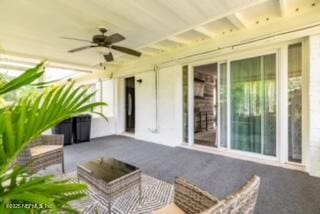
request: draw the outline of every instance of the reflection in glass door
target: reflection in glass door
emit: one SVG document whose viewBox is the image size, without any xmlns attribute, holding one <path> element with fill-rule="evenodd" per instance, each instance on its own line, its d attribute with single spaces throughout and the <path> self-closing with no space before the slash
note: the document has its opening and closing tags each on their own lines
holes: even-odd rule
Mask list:
<svg viewBox="0 0 320 214">
<path fill-rule="evenodd" d="M 256 153 L 273 156 L 276 156 L 276 53 L 268 55 L 241 60 L 233 61 L 230 64 L 230 120 L 231 136 L 230 141 L 232 149 Z"/>
<path fill-rule="evenodd" d="M 302 163 L 302 43 L 297 44 L 293 44 L 288 47 L 288 144 L 288 160 L 292 162 Z"/>
</svg>

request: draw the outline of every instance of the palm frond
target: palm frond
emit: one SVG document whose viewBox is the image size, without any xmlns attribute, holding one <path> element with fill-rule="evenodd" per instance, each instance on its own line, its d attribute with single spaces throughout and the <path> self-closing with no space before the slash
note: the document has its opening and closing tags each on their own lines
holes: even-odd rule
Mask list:
<svg viewBox="0 0 320 214">
<path fill-rule="evenodd" d="M 28 143 L 36 138 L 43 132 L 64 120 L 82 113 L 86 112 L 95 107 L 106 105 L 104 102 L 88 103 L 88 100 L 95 94 L 93 93 L 87 94 L 87 89 L 81 85 L 75 89 L 72 82 L 66 85 L 52 87 L 35 97 L 27 97 L 14 105 L 4 108 L 0 116 L 0 154 L 2 154 L 0 161 L 0 173 L 3 173 L 9 165 L 25 147 Z"/>
<path fill-rule="evenodd" d="M 78 212 L 69 206 L 68 202 L 79 199 L 85 196 L 86 185 L 77 183 L 71 183 L 65 180 L 57 180 L 52 177 L 54 176 L 30 177 L 27 175 L 22 167 L 16 167 L 8 173 L 6 173 L 0 177 L 0 182 L 2 185 L 0 193 L 0 213 L 14 213 L 17 211 L 14 209 L 9 209 L 5 207 L 9 204 L 35 204 L 43 207 L 42 209 L 50 210 L 55 213 L 59 210 L 67 209 L 75 213 Z M 36 212 L 40 211 L 38 207 L 35 211 Z"/>
<path fill-rule="evenodd" d="M 0 83 L 0 95 L 4 94 L 11 91 L 19 88 L 23 86 L 31 83 L 40 77 L 44 72 L 44 67 L 46 63 L 46 61 L 43 61 L 35 67 L 30 69 L 29 69 L 21 75 L 14 79 L 8 82 L 3 82 L 3 80 L 1 85 Z"/>
<path fill-rule="evenodd" d="M 96 107 L 106 105 L 104 102 L 87 103 L 95 93 L 89 93 L 87 88 L 82 86 L 76 87 L 71 83 L 55 86 L 48 86 L 46 82 L 36 85 L 46 87 L 38 93 L 28 93 L 20 98 L 17 102 L 10 105 L 0 106 L 0 213 L 40 213 L 41 211 L 50 209 L 49 213 L 56 213 L 60 211 L 71 213 L 78 213 L 67 202 L 78 199 L 85 195 L 86 185 L 70 183 L 64 180 L 60 181 L 55 180 L 52 176 L 32 177 L 26 174 L 23 168 L 17 167 L 10 169 L 19 154 L 35 139 L 39 137 L 42 133 L 64 120 L 80 114 L 87 112 Z M 33 68 L 28 70 L 20 76 L 10 81 L 4 81 L 0 76 L 0 98 L 7 93 L 29 84 L 39 78 L 44 72 L 45 61 Z M 48 206 L 38 209 L 7 209 L 5 206 L 10 203 L 22 203 L 44 204 Z"/>
</svg>

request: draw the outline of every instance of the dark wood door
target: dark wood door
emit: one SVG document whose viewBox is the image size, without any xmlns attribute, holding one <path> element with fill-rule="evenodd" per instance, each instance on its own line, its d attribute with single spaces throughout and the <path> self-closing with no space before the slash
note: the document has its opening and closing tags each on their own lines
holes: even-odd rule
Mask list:
<svg viewBox="0 0 320 214">
<path fill-rule="evenodd" d="M 125 109 L 126 127 L 126 131 L 129 132 L 134 132 L 135 130 L 135 79 L 134 77 L 130 77 L 125 79 Z"/>
</svg>

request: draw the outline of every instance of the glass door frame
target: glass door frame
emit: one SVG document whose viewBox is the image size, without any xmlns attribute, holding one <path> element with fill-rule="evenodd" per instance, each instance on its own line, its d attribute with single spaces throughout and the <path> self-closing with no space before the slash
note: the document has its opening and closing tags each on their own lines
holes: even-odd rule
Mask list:
<svg viewBox="0 0 320 214">
<path fill-rule="evenodd" d="M 280 112 L 281 104 L 279 93 L 280 88 L 279 87 L 279 83 L 281 79 L 280 75 L 279 60 L 280 62 L 279 55 L 280 49 L 273 49 L 273 50 L 263 51 L 253 54 L 248 54 L 237 57 L 228 58 L 227 63 L 227 120 L 227 149 L 232 152 L 241 155 L 252 157 L 261 158 L 269 160 L 273 160 L 280 161 L 280 145 L 279 147 L 280 141 L 279 142 L 281 130 L 280 132 L 279 127 L 280 129 L 279 123 L 281 116 Z M 231 148 L 231 91 L 231 62 L 239 60 L 243 60 L 252 58 L 257 57 L 262 57 L 266 55 L 270 55 L 271 54 L 275 54 L 276 62 L 276 95 L 277 93 L 276 100 L 276 111 L 277 109 L 276 116 L 276 156 L 271 156 L 252 152 L 237 150 Z"/>
<path fill-rule="evenodd" d="M 194 68 L 198 66 L 209 64 L 217 63 L 218 67 L 218 118 L 217 122 L 218 128 L 217 132 L 218 146 L 217 148 L 212 147 L 211 149 L 216 150 L 226 150 L 238 155 L 256 158 L 260 158 L 265 160 L 278 161 L 280 160 L 280 132 L 279 128 L 281 101 L 280 103 L 281 96 L 279 96 L 279 82 L 284 78 L 280 76 L 280 57 L 280 49 L 279 45 L 271 47 L 266 50 L 257 51 L 253 52 L 249 51 L 244 53 L 240 53 L 234 56 L 226 56 L 218 60 L 207 60 L 201 61 L 194 63 L 188 65 L 188 83 L 189 87 L 188 92 L 188 107 L 189 111 L 188 124 L 188 140 L 187 144 L 190 146 L 196 145 L 194 143 L 194 99 L 193 95 L 194 89 Z M 276 103 L 276 107 L 277 111 L 276 116 L 276 156 L 271 156 L 249 152 L 237 150 L 231 148 L 231 132 L 230 134 L 231 127 L 230 114 L 231 110 L 230 108 L 231 104 L 230 95 L 230 62 L 238 60 L 245 59 L 267 55 L 274 54 L 276 55 L 276 88 L 277 92 Z M 220 111 L 220 64 L 227 63 L 227 130 L 227 147 L 221 147 L 220 143 L 220 126 L 221 122 Z M 203 146 L 199 145 L 201 147 L 207 147 Z"/>
<path fill-rule="evenodd" d="M 193 77 L 194 67 L 207 64 L 218 63 L 218 95 L 219 93 L 218 105 L 220 105 L 220 64 L 227 63 L 227 114 L 228 133 L 227 136 L 227 147 L 220 147 L 220 129 L 218 128 L 217 135 L 218 143 L 218 148 L 209 148 L 213 151 L 225 151 L 240 157 L 251 157 L 269 161 L 267 160 L 275 161 L 279 163 L 296 165 L 301 166 L 307 166 L 308 150 L 308 125 L 309 117 L 308 110 L 309 104 L 308 89 L 309 85 L 308 76 L 308 66 L 307 62 L 308 58 L 308 52 L 305 38 L 300 38 L 269 45 L 268 47 L 262 46 L 245 49 L 241 52 L 230 53 L 226 53 L 219 55 L 206 56 L 205 58 L 195 61 L 188 64 L 189 86 L 188 107 L 189 111 L 188 126 L 188 142 L 185 142 L 190 146 L 194 145 L 194 123 L 193 119 L 194 115 L 193 110 L 194 105 L 193 90 Z M 276 54 L 276 84 L 277 94 L 276 103 L 277 107 L 276 120 L 276 157 L 235 150 L 230 148 L 230 85 L 230 62 L 237 60 L 261 56 L 268 54 Z M 302 43 L 302 101 L 303 99 L 302 108 L 302 163 L 293 163 L 288 161 L 288 104 L 288 82 L 288 48 L 290 44 L 300 43 Z M 220 108 L 218 108 L 218 127 L 221 125 Z"/>
<path fill-rule="evenodd" d="M 286 43 L 284 46 L 286 57 L 287 63 L 289 58 L 288 51 L 290 45 L 301 43 L 302 64 L 301 70 L 302 84 L 301 91 L 302 95 L 301 116 L 302 114 L 301 123 L 302 132 L 301 141 L 301 163 L 294 162 L 289 160 L 288 149 L 289 151 L 289 146 L 288 133 L 286 133 L 287 146 L 286 147 L 286 154 L 284 154 L 284 161 L 289 164 L 293 165 L 302 166 L 307 166 L 308 164 L 307 159 L 309 155 L 308 147 L 308 143 L 309 137 L 308 139 L 309 123 L 308 125 L 309 119 L 309 85 L 308 60 L 309 55 L 308 54 L 307 42 L 306 39 L 298 39 Z M 286 117 L 288 120 L 288 113 L 289 115 L 288 108 L 288 81 L 286 86 L 286 103 L 287 113 Z M 284 77 L 288 80 L 288 63 L 286 69 L 287 71 Z M 287 124 L 287 131 L 288 129 L 288 122 Z"/>
<path fill-rule="evenodd" d="M 220 118 L 219 113 L 220 115 L 220 109 L 219 105 L 220 101 L 219 99 L 220 87 L 220 63 L 227 62 L 225 61 L 209 61 L 208 63 L 204 63 L 198 64 L 200 63 L 194 64 L 189 64 L 188 67 L 188 87 L 189 85 L 188 92 L 188 115 L 189 113 L 188 121 L 188 142 L 183 142 L 186 143 L 190 146 L 195 145 L 194 140 L 194 132 L 195 128 L 194 119 L 194 90 L 194 73 L 195 67 L 201 66 L 202 65 L 213 64 L 217 63 L 217 79 L 218 77 L 217 85 L 218 83 L 217 90 L 217 96 L 218 94 L 217 102 L 217 106 L 218 110 L 217 113 L 218 117 L 217 124 L 217 138 L 216 138 L 218 142 L 218 149 L 220 146 L 220 141 L 219 137 L 220 133 L 219 129 L 220 125 Z M 201 147 L 208 147 L 214 149 L 216 149 L 214 147 L 204 146 Z"/>
<path fill-rule="evenodd" d="M 228 102 L 229 98 L 228 81 L 228 61 L 226 60 L 222 60 L 224 61 L 220 61 L 216 64 L 218 64 L 218 82 L 217 80 L 218 87 L 217 85 L 218 90 L 217 95 L 218 93 L 218 100 L 217 104 L 218 108 L 217 116 L 218 114 L 217 127 L 218 127 L 217 132 L 218 148 L 226 150 L 229 149 L 229 143 L 228 145 L 229 140 L 227 140 L 227 147 L 225 147 L 221 146 L 221 140 L 220 142 L 221 136 L 221 109 L 220 104 L 221 104 L 220 100 L 221 84 L 221 64 L 226 64 L 227 70 L 227 100 L 227 125 L 228 127 L 229 115 L 228 111 L 229 112 L 228 108 L 229 108 Z M 229 134 L 227 129 L 227 139 L 229 138 Z"/>
</svg>

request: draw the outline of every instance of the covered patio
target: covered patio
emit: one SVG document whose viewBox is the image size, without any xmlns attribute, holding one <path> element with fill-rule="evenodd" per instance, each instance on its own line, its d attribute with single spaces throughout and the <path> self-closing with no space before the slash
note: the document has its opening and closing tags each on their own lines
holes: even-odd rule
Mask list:
<svg viewBox="0 0 320 214">
<path fill-rule="evenodd" d="M 122 136 L 109 136 L 95 139 L 90 142 L 65 147 L 65 164 L 67 173 L 76 170 L 77 164 L 104 156 L 109 156 L 140 167 L 145 174 L 173 184 L 175 176 L 180 176 L 185 178 L 220 198 L 227 196 L 241 187 L 251 176 L 255 174 L 261 177 L 261 184 L 256 209 L 256 213 L 260 214 L 279 213 L 288 213 L 292 214 L 309 213 L 316 213 L 320 208 L 320 178 L 312 177 L 303 172 L 265 165 L 257 163 L 192 150 L 179 147 L 174 148 L 134 139 Z M 52 167 L 47 169 L 50 172 L 55 171 L 59 174 L 60 168 Z"/>
<path fill-rule="evenodd" d="M 27 213 L 47 211 L 78 210 L 82 213 L 137 214 L 169 214 L 166 209 L 171 210 L 170 214 L 227 214 L 320 213 L 320 15 L 320 0 L 91 0 L 51 1 L 47 0 L 19 1 L 2 0 L 0 7 L 0 213 L 16 214 L 13 205 L 37 204 L 42 207 L 21 207 Z M 24 186 L 32 185 L 35 179 L 37 185 L 25 190 Z M 38 176 L 50 173 L 56 176 Z M 180 212 L 172 212 L 172 206 Z M 144 204 L 149 199 L 150 205 Z"/>
</svg>

